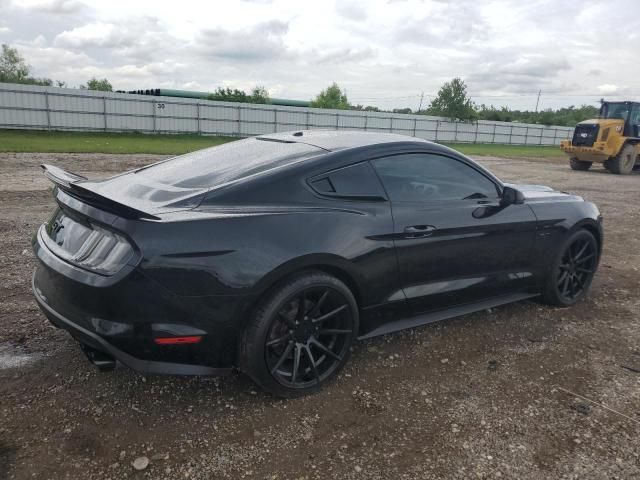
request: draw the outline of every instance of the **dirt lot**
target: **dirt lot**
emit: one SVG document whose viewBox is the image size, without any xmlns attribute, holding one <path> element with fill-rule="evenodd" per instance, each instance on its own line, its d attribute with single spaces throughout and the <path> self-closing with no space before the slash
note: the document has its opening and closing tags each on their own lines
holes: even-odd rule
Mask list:
<svg viewBox="0 0 640 480">
<path fill-rule="evenodd" d="M 605 216 L 606 242 L 601 265 L 589 298 L 571 309 L 552 309 L 533 302 L 523 302 L 360 343 L 339 379 L 315 396 L 283 402 L 261 392 L 245 377 L 205 378 L 143 377 L 121 367 L 110 373 L 97 373 L 67 334 L 48 325 L 31 298 L 30 283 L 34 262 L 30 247 L 31 236 L 52 210 L 52 197 L 37 165 L 45 161 L 91 176 L 102 176 L 153 161 L 154 156 L 6 154 L 0 155 L 0 223 L 3 238 L 0 263 L 0 479 L 243 478 L 349 478 L 410 479 L 417 478 L 640 479 L 640 303 L 637 293 L 640 282 L 640 175 L 620 176 L 607 174 L 597 168 L 591 172 L 570 172 L 565 162 L 492 159 L 480 160 L 505 180 L 545 184 L 576 193 L 596 202 Z M 142 455 L 151 460 L 145 471 L 135 471 L 131 462 Z M 617 413 L 570 395 L 568 390 L 611 408 Z"/>
</svg>

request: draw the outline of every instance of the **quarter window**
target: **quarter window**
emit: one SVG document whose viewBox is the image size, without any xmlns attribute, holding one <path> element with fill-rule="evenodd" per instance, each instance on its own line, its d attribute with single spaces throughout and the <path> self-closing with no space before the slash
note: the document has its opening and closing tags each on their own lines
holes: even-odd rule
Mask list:
<svg viewBox="0 0 640 480">
<path fill-rule="evenodd" d="M 434 154 L 404 154 L 377 159 L 372 162 L 382 181 L 387 193 L 392 201 L 430 201 L 480 199 L 496 199 L 498 195 L 498 189 L 494 182 L 475 169 L 458 160 L 452 158 Z"/>
<path fill-rule="evenodd" d="M 385 200 L 385 193 L 371 165 L 367 162 L 362 162 L 323 174 L 310 179 L 309 183 L 314 190 L 322 195 L 354 199 L 369 200 Z"/>
</svg>

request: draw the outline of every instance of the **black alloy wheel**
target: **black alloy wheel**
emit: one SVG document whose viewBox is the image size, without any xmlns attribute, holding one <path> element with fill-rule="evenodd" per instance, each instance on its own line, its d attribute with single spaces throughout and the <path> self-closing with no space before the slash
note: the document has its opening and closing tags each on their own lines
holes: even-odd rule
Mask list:
<svg viewBox="0 0 640 480">
<path fill-rule="evenodd" d="M 284 386 L 296 388 L 303 388 L 320 382 L 332 374 L 335 369 L 342 361 L 350 345 L 349 339 L 354 336 L 353 322 L 350 317 L 349 304 L 339 292 L 328 287 L 314 287 L 300 291 L 295 298 L 289 300 L 275 315 L 265 345 L 266 361 L 271 374 Z"/>
<path fill-rule="evenodd" d="M 550 303 L 561 306 L 568 306 L 577 302 L 587 291 L 592 281 L 597 268 L 599 257 L 598 245 L 593 235 L 585 230 L 579 230 L 569 237 L 552 272 L 544 297 Z"/>
<path fill-rule="evenodd" d="M 309 273 L 296 278 L 273 293 L 264 308 L 260 309 L 245 334 L 242 363 L 249 374 L 264 388 L 279 395 L 290 396 L 315 390 L 323 383 L 331 378 L 345 363 L 349 355 L 351 346 L 357 335 L 358 323 L 358 311 L 352 294 L 342 282 L 324 273 Z"/>
</svg>

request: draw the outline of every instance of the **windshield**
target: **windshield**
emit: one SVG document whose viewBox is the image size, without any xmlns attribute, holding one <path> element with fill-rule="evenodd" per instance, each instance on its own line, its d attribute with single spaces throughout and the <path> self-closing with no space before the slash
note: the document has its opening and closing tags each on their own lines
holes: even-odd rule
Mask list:
<svg viewBox="0 0 640 480">
<path fill-rule="evenodd" d="M 601 117 L 607 119 L 618 119 L 627 120 L 629 111 L 629 105 L 625 103 L 611 103 L 607 104 L 604 104 L 602 108 Z"/>
<path fill-rule="evenodd" d="M 232 142 L 186 154 L 137 170 L 136 174 L 159 183 L 181 188 L 210 188 L 272 169 L 290 164 L 320 154 L 323 150 L 308 144 L 260 140 L 255 138 L 249 138 Z"/>
</svg>

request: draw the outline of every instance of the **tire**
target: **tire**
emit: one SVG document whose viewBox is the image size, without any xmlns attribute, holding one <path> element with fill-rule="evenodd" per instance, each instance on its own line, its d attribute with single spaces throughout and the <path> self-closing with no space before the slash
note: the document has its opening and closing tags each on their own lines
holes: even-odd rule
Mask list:
<svg viewBox="0 0 640 480">
<path fill-rule="evenodd" d="M 358 306 L 353 294 L 345 284 L 338 279 L 323 272 L 309 271 L 299 273 L 280 283 L 259 303 L 245 329 L 241 338 L 239 365 L 241 370 L 248 375 L 263 389 L 279 397 L 294 397 L 314 392 L 333 378 L 348 360 L 352 344 L 358 334 L 359 320 Z"/>
<path fill-rule="evenodd" d="M 599 260 L 598 244 L 593 234 L 583 228 L 573 233 L 564 241 L 546 275 L 545 283 L 542 293 L 543 302 L 553 306 L 567 307 L 573 305 L 586 295 L 593 279 Z"/>
<path fill-rule="evenodd" d="M 603 162 L 603 167 L 610 172 L 611 172 L 611 164 L 613 161 L 613 159 L 609 159 Z"/>
<path fill-rule="evenodd" d="M 619 174 L 629 174 L 633 170 L 635 163 L 636 159 L 635 146 L 627 143 L 621 150 L 617 156 L 610 160 L 610 165 L 608 168 L 612 173 Z"/>
<path fill-rule="evenodd" d="M 571 157 L 573 158 L 570 158 L 570 166 L 572 170 L 584 171 L 589 170 L 592 165 L 593 162 L 583 161 L 580 160 L 575 157 Z"/>
</svg>

